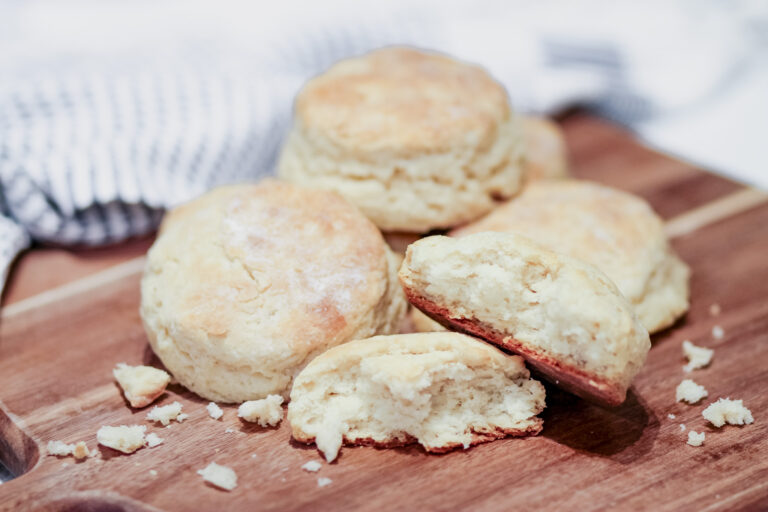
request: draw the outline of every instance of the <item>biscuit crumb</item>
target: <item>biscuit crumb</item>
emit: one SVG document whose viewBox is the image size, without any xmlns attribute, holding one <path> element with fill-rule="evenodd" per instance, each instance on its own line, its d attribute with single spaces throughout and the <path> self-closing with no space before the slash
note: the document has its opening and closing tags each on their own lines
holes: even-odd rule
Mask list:
<svg viewBox="0 0 768 512">
<path fill-rule="evenodd" d="M 73 449 L 72 454 L 74 458 L 80 460 L 88 457 L 91 455 L 90 451 L 84 441 L 80 441 L 75 444 Z"/>
<path fill-rule="evenodd" d="M 147 414 L 146 419 L 152 421 L 160 422 L 162 425 L 167 426 L 173 420 L 184 421 L 178 419 L 182 414 L 182 404 L 176 401 L 168 405 L 162 406 L 156 406 Z"/>
<path fill-rule="evenodd" d="M 63 463 L 62 463 L 61 467 L 65 467 L 69 466 L 69 463 L 65 462 Z"/>
<path fill-rule="evenodd" d="M 322 466 L 322 464 L 317 461 L 313 460 L 307 462 L 301 466 L 302 469 L 309 472 L 316 472 L 320 470 Z"/>
<path fill-rule="evenodd" d="M 238 409 L 238 416 L 244 420 L 250 422 L 257 422 L 261 427 L 274 426 L 280 423 L 283 417 L 283 410 L 281 406 L 283 402 L 283 398 L 278 395 L 269 395 L 264 399 L 244 402 Z"/>
<path fill-rule="evenodd" d="M 671 413 L 669 414 L 668 415 L 668 419 L 673 420 L 677 417 L 673 414 Z"/>
<path fill-rule="evenodd" d="M 157 476 L 158 472 L 156 470 L 152 469 L 153 470 L 149 470 L 149 474 L 152 476 Z"/>
<path fill-rule="evenodd" d="M 163 394 L 170 381 L 170 375 L 166 372 L 150 366 L 130 366 L 125 363 L 119 363 L 113 371 L 113 375 L 121 388 L 126 399 L 132 407 L 137 408 L 146 407 Z"/>
<path fill-rule="evenodd" d="M 225 428 L 225 433 L 235 433 L 235 430 L 231 428 L 227 428 L 226 430 Z"/>
<path fill-rule="evenodd" d="M 708 396 L 707 390 L 702 386 L 689 379 L 685 379 L 680 383 L 676 389 L 676 398 L 677 402 L 685 401 L 690 404 L 694 404 L 698 402 L 702 399 Z"/>
<path fill-rule="evenodd" d="M 223 411 L 215 402 L 210 402 L 206 407 L 207 410 L 210 417 L 216 420 L 221 419 L 223 415 Z"/>
<path fill-rule="evenodd" d="M 330 485 L 333 481 L 329 478 L 325 477 L 321 477 L 319 478 L 318 479 L 318 487 L 322 488 L 323 487 Z"/>
<path fill-rule="evenodd" d="M 717 325 L 713 327 L 712 332 L 712 336 L 716 339 L 718 340 L 723 338 L 724 336 L 724 331 L 722 327 L 718 325 Z"/>
<path fill-rule="evenodd" d="M 48 455 L 61 457 L 70 455 L 79 460 L 86 458 L 93 455 L 87 447 L 86 443 L 82 441 L 72 444 L 68 444 L 61 441 L 48 441 L 46 448 Z"/>
<path fill-rule="evenodd" d="M 683 368 L 685 372 L 689 372 L 695 369 L 703 368 L 710 364 L 715 350 L 697 346 L 688 340 L 684 340 L 682 344 L 683 353 L 689 362 Z"/>
<path fill-rule="evenodd" d="M 681 431 L 685 431 L 686 429 L 686 428 L 685 424 L 680 424 L 680 427 Z"/>
<path fill-rule="evenodd" d="M 203 477 L 204 481 L 208 482 L 215 486 L 228 491 L 235 489 L 237 485 L 237 475 L 230 467 L 219 465 L 213 462 L 211 462 L 208 466 L 196 472 Z"/>
<path fill-rule="evenodd" d="M 55 456 L 66 456 L 71 455 L 74 449 L 74 444 L 68 444 L 61 441 L 55 440 L 57 441 L 49 441 L 47 444 L 47 451 L 48 455 Z"/>
<path fill-rule="evenodd" d="M 732 400 L 729 398 L 721 398 L 717 401 L 712 403 L 702 412 L 702 416 L 716 427 L 721 427 L 726 424 L 737 425 L 744 425 L 753 423 L 754 421 L 751 411 L 743 405 L 743 400 Z"/>
<path fill-rule="evenodd" d="M 115 427 L 109 426 L 102 426 L 97 432 L 97 440 L 99 444 L 122 452 L 128 454 L 132 453 L 145 446 L 145 438 L 146 426 L 134 425 L 128 426 L 123 425 Z"/>
<path fill-rule="evenodd" d="M 255 458 L 254 459 L 258 457 L 258 455 L 254 453 L 255 454 L 251 454 L 251 458 Z"/>
<path fill-rule="evenodd" d="M 718 316 L 721 312 L 721 308 L 719 304 L 715 303 L 713 303 L 709 308 L 709 314 L 714 317 L 714 316 Z"/>
<path fill-rule="evenodd" d="M 698 433 L 692 430 L 688 434 L 687 444 L 696 447 L 700 446 L 704 443 L 705 437 L 705 432 Z"/>
<path fill-rule="evenodd" d="M 149 433 L 151 434 L 146 435 L 146 443 L 148 447 L 152 448 L 157 446 L 163 443 L 164 439 L 159 437 L 158 435 L 154 433 Z"/>
<path fill-rule="evenodd" d="M 188 419 L 189 415 L 185 413 L 181 413 L 176 417 L 176 421 L 180 423 Z"/>
</svg>

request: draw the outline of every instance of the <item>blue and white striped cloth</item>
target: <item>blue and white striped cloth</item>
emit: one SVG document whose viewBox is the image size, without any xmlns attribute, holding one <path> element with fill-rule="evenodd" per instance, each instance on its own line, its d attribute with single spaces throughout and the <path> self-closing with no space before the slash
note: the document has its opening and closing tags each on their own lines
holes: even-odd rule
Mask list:
<svg viewBox="0 0 768 512">
<path fill-rule="evenodd" d="M 113 243 L 155 229 L 164 209 L 189 199 L 220 183 L 255 180 L 272 171 L 290 119 L 292 97 L 304 81 L 339 59 L 388 44 L 403 43 L 439 49 L 483 64 L 510 89 L 514 103 L 522 109 L 549 112 L 576 103 L 585 104 L 614 119 L 636 127 L 660 114 L 685 108 L 722 89 L 746 61 L 741 23 L 723 23 L 723 10 L 734 11 L 733 4 L 686 2 L 674 7 L 659 3 L 569 2 L 461 2 L 454 5 L 427 1 L 414 6 L 404 1 L 377 8 L 344 1 L 285 5 L 266 7 L 231 1 L 215 4 L 169 0 L 122 3 L 30 1 L 11 1 L 0 6 L 0 290 L 13 257 L 33 242 L 70 246 Z M 679 69 L 687 70 L 681 84 Z"/>
</svg>

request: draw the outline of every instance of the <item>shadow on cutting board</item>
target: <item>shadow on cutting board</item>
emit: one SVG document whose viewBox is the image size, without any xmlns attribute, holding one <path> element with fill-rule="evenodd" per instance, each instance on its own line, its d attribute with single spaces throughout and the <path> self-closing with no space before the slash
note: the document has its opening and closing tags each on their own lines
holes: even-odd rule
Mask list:
<svg viewBox="0 0 768 512">
<path fill-rule="evenodd" d="M 549 384 L 545 384 L 547 389 L 547 406 L 542 415 L 544 422 L 544 430 L 540 435 L 582 452 L 604 457 L 608 457 L 623 464 L 631 463 L 650 451 L 653 445 L 659 429 L 659 421 L 640 396 L 631 389 L 626 400 L 621 406 L 614 408 L 604 408 L 567 393 Z"/>
</svg>

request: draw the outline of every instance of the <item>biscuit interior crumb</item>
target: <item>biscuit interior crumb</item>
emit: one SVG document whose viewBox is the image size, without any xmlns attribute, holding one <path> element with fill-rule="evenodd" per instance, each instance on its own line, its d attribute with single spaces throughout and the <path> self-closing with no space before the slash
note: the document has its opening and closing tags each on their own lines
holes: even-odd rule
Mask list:
<svg viewBox="0 0 768 512">
<path fill-rule="evenodd" d="M 54 441 L 49 441 L 47 445 L 47 454 L 54 456 L 67 456 L 73 453 L 74 448 L 74 444 L 68 444 L 58 440 Z"/>
<path fill-rule="evenodd" d="M 214 402 L 210 402 L 206 407 L 207 411 L 211 418 L 218 420 L 223 416 L 223 410 Z"/>
<path fill-rule="evenodd" d="M 147 446 L 151 448 L 159 445 L 163 443 L 164 439 L 159 437 L 156 433 L 151 433 L 146 435 L 146 442 Z"/>
<path fill-rule="evenodd" d="M 125 397 L 133 408 L 138 408 L 147 406 L 163 393 L 170 381 L 170 375 L 165 371 L 148 366 L 130 366 L 124 363 L 119 363 L 113 371 L 113 375 L 122 389 Z"/>
<path fill-rule="evenodd" d="M 132 453 L 141 448 L 145 445 L 145 438 L 146 426 L 140 425 L 132 425 L 130 426 L 122 425 L 120 426 L 102 426 L 97 432 L 97 440 L 99 444 L 122 452 L 128 454 Z"/>
<path fill-rule="evenodd" d="M 49 441 L 47 444 L 47 454 L 53 456 L 72 456 L 77 460 L 89 457 L 91 453 L 85 442 L 81 441 L 74 444 L 68 444 L 58 440 L 56 441 Z"/>
<path fill-rule="evenodd" d="M 715 350 L 697 346 L 688 340 L 684 340 L 682 346 L 683 354 L 689 360 L 688 364 L 683 367 L 686 372 L 689 372 L 693 370 L 703 368 L 710 364 Z"/>
<path fill-rule="evenodd" d="M 688 432 L 688 437 L 687 444 L 694 446 L 700 446 L 704 443 L 705 437 L 705 432 L 698 433 L 692 430 Z"/>
<path fill-rule="evenodd" d="M 204 481 L 208 482 L 215 486 L 228 491 L 235 489 L 237 485 L 237 474 L 229 467 L 217 464 L 213 461 L 203 469 L 196 472 L 203 477 Z"/>
<path fill-rule="evenodd" d="M 707 390 L 702 386 L 689 379 L 685 379 L 680 383 L 676 389 L 676 400 L 679 402 L 684 401 L 690 404 L 694 404 L 698 402 L 702 399 L 708 396 Z"/>
<path fill-rule="evenodd" d="M 320 470 L 322 466 L 320 462 L 314 460 L 310 461 L 309 461 L 300 467 L 303 469 L 309 472 L 316 472 Z"/>
<path fill-rule="evenodd" d="M 274 426 L 280 423 L 283 417 L 283 411 L 282 407 L 283 399 L 280 395 L 268 395 L 265 399 L 247 401 L 240 405 L 238 409 L 238 416 L 245 421 L 258 423 L 261 427 Z"/>
<path fill-rule="evenodd" d="M 168 425 L 172 420 L 177 419 L 182 413 L 182 404 L 176 401 L 168 405 L 162 406 L 156 406 L 147 414 L 146 418 L 147 420 L 159 422 L 163 425 Z M 177 420 L 182 422 L 183 420 Z"/>
<path fill-rule="evenodd" d="M 329 478 L 325 477 L 322 477 L 318 478 L 318 487 L 324 487 L 331 484 L 332 482 L 333 481 Z"/>
<path fill-rule="evenodd" d="M 80 441 L 75 444 L 72 454 L 76 459 L 83 459 L 89 457 L 91 454 L 87 446 L 84 441 Z"/>
<path fill-rule="evenodd" d="M 721 398 L 717 401 L 712 403 L 702 412 L 702 416 L 716 427 L 721 427 L 726 424 L 737 425 L 744 425 L 753 423 L 754 421 L 751 411 L 743 405 L 743 400 L 732 400 L 729 398 Z"/>
</svg>

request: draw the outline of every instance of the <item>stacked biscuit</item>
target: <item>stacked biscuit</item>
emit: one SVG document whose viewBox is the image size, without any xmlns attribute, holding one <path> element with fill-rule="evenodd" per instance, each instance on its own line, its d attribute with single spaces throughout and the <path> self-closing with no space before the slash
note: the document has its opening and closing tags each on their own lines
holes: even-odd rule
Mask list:
<svg viewBox="0 0 768 512">
<path fill-rule="evenodd" d="M 279 162 L 279 181 L 219 188 L 168 214 L 149 256 L 143 281 L 141 313 L 152 348 L 179 382 L 205 398 L 222 402 L 241 402 L 276 394 L 291 398 L 287 414 L 296 440 L 315 443 L 331 461 L 344 443 L 386 446 L 415 442 L 436 453 L 510 435 L 536 434 L 542 427 L 545 388 L 530 376 L 526 362 L 542 377 L 581 396 L 609 405 L 621 404 L 650 347 L 648 332 L 665 328 L 687 310 L 688 270 L 670 249 L 657 216 L 641 199 L 591 183 L 555 180 L 568 174 L 562 137 L 553 123 L 515 115 L 503 88 L 482 69 L 441 55 L 401 48 L 389 48 L 339 63 L 307 84 L 296 99 L 295 120 Z M 418 235 L 436 229 L 452 229 L 447 236 L 430 236 L 409 245 L 398 275 L 401 258 L 388 247 L 381 232 Z M 417 319 L 429 333 L 398 334 L 407 306 L 406 300 L 441 325 Z"/>
</svg>

